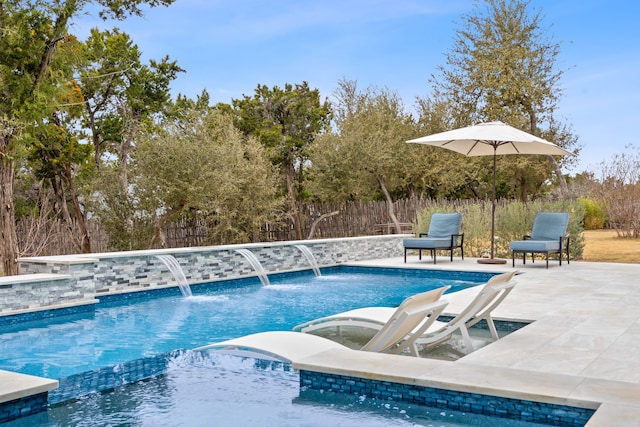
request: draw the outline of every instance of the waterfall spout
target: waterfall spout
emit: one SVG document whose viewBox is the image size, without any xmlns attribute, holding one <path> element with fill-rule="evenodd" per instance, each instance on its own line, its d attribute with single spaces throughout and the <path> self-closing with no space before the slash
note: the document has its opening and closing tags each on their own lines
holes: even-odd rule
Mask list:
<svg viewBox="0 0 640 427">
<path fill-rule="evenodd" d="M 184 297 L 192 297 L 192 292 L 186 278 L 185 274 L 180 265 L 174 256 L 170 255 L 156 255 L 156 258 L 162 261 L 168 268 L 171 273 L 178 283 L 179 288 L 181 292 Z"/>
<path fill-rule="evenodd" d="M 263 286 L 269 286 L 270 284 L 267 274 L 263 267 L 255 255 L 250 250 L 246 249 L 237 249 L 234 251 L 244 256 L 245 258 L 251 265 L 256 272 Z"/>
<path fill-rule="evenodd" d="M 309 248 L 307 246 L 303 245 L 294 245 L 305 257 L 309 263 L 316 277 L 321 275 L 320 270 L 318 266 L 318 264 L 313 254 Z"/>
</svg>

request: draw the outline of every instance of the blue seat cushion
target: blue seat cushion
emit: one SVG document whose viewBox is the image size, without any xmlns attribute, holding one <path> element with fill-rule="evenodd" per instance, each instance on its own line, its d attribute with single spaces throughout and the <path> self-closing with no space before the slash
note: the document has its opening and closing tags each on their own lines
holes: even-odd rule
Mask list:
<svg viewBox="0 0 640 427">
<path fill-rule="evenodd" d="M 510 241 L 510 247 L 512 251 L 523 252 L 550 252 L 559 251 L 560 247 L 559 244 L 559 240 L 522 240 L 518 241 Z"/>
<path fill-rule="evenodd" d="M 409 238 L 403 240 L 403 244 L 405 248 L 414 249 L 429 249 L 450 248 L 451 244 L 451 237 L 441 238 L 432 238 L 426 237 L 424 238 Z"/>
</svg>

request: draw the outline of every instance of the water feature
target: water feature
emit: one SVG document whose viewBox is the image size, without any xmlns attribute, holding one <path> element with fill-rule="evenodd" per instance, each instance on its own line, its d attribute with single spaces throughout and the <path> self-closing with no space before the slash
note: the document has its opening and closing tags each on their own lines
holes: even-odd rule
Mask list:
<svg viewBox="0 0 640 427">
<path fill-rule="evenodd" d="M 177 282 L 181 292 L 184 297 L 192 297 L 192 292 L 183 270 L 175 257 L 171 255 L 156 255 L 156 258 L 163 262 L 168 268 Z"/>
<path fill-rule="evenodd" d="M 309 248 L 307 246 L 303 245 L 294 245 L 306 258 L 310 265 L 313 271 L 316 276 L 320 276 L 321 275 L 320 270 L 318 266 L 318 264 L 313 254 Z"/>
<path fill-rule="evenodd" d="M 250 250 L 242 248 L 243 249 L 237 249 L 234 251 L 245 257 L 245 258 L 250 264 L 256 272 L 263 286 L 269 286 L 270 282 L 265 270 L 260 262 L 254 254 Z"/>
</svg>

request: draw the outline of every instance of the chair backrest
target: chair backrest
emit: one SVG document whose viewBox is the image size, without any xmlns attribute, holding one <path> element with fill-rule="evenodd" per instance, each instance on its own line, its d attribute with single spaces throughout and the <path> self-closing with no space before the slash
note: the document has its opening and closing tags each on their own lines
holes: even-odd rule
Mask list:
<svg viewBox="0 0 640 427">
<path fill-rule="evenodd" d="M 566 234 L 569 220 L 569 214 L 565 212 L 538 212 L 536 214 L 531 234 L 531 240 L 552 240 L 557 241 L 562 236 Z"/>
<path fill-rule="evenodd" d="M 446 300 L 440 300 L 419 305 L 415 304 L 408 306 L 401 304 L 387 322 L 371 339 L 368 343 L 363 346 L 361 350 L 373 352 L 383 352 L 392 349 L 406 340 L 413 338 L 413 340 L 422 334 L 437 318 L 442 312 L 448 303 Z"/>
<path fill-rule="evenodd" d="M 453 234 L 459 234 L 460 232 L 462 215 L 459 213 L 434 213 L 431 217 L 428 233 L 428 237 L 449 237 Z"/>
<path fill-rule="evenodd" d="M 410 309 L 414 307 L 418 307 L 439 300 L 446 291 L 452 287 L 448 285 L 443 287 L 442 287 L 425 292 L 413 295 L 407 298 L 400 304 L 398 308 Z"/>
<path fill-rule="evenodd" d="M 490 312 L 499 305 L 510 292 L 516 284 L 512 279 L 518 270 L 516 270 L 492 276 L 490 279 L 482 288 L 471 303 L 461 312 L 450 321 L 447 324 L 443 329 L 456 330 L 461 324 L 465 324 L 470 320 L 477 316 L 481 317 Z"/>
</svg>

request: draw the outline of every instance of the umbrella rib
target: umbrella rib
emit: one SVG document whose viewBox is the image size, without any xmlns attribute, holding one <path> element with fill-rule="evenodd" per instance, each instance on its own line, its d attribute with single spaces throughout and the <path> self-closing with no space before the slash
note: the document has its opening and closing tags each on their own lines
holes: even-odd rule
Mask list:
<svg viewBox="0 0 640 427">
<path fill-rule="evenodd" d="M 465 155 L 469 156 L 469 155 L 480 142 L 481 144 L 481 141 L 477 140 L 475 140 L 473 144 L 470 148 Z"/>
</svg>

